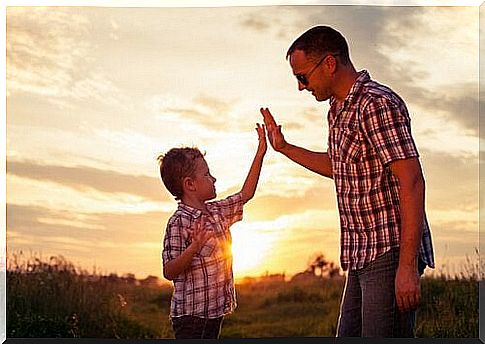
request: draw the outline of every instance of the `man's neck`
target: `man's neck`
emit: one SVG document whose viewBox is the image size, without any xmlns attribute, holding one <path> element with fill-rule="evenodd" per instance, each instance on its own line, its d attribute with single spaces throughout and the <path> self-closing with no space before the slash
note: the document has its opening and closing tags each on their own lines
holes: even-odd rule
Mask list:
<svg viewBox="0 0 485 344">
<path fill-rule="evenodd" d="M 335 85 L 334 96 L 339 102 L 343 102 L 347 96 L 355 82 L 359 74 L 355 69 L 351 63 L 350 65 L 343 68 L 339 71 L 339 75 L 336 76 L 336 80 L 338 80 L 338 84 Z"/>
</svg>

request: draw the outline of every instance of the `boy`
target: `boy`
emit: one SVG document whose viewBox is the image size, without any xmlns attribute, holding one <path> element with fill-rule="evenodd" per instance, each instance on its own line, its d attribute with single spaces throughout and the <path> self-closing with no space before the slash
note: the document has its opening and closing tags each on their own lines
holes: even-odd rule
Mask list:
<svg viewBox="0 0 485 344">
<path fill-rule="evenodd" d="M 241 191 L 222 200 L 206 202 L 216 197 L 215 183 L 216 179 L 211 175 L 204 157 L 197 148 L 174 148 L 159 157 L 161 178 L 168 191 L 179 201 L 178 208 L 168 221 L 163 242 L 162 258 L 163 262 L 163 274 L 166 279 L 173 281 L 174 287 L 171 303 L 170 316 L 176 339 L 191 338 L 217 339 L 220 333 L 223 317 L 235 309 L 236 301 L 232 268 L 231 235 L 229 228 L 232 224 L 242 219 L 243 205 L 254 196 L 267 146 L 266 141 L 265 128 L 258 123 L 257 128 L 259 143 L 257 151 Z"/>
</svg>

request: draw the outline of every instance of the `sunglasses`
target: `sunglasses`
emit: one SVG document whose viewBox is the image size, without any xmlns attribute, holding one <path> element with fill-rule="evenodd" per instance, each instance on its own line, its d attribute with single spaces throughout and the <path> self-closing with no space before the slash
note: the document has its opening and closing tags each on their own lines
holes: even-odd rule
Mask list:
<svg viewBox="0 0 485 344">
<path fill-rule="evenodd" d="M 310 78 L 312 74 L 320 64 L 324 61 L 327 56 L 336 56 L 340 54 L 326 54 L 308 73 L 304 74 L 296 74 L 295 76 L 300 83 L 305 86 L 308 86 L 309 82 L 309 78 Z"/>
</svg>

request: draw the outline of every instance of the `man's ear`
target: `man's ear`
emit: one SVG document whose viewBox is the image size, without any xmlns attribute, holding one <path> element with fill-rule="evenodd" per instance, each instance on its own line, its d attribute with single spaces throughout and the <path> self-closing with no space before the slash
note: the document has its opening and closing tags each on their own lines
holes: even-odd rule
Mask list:
<svg viewBox="0 0 485 344">
<path fill-rule="evenodd" d="M 335 73 L 337 69 L 337 61 L 336 57 L 332 55 L 328 55 L 324 62 L 331 75 L 335 74 Z"/>
<path fill-rule="evenodd" d="M 190 177 L 184 177 L 182 181 L 182 185 L 184 192 L 187 191 L 195 191 L 196 187 L 195 188 L 195 184 L 192 178 Z"/>
</svg>

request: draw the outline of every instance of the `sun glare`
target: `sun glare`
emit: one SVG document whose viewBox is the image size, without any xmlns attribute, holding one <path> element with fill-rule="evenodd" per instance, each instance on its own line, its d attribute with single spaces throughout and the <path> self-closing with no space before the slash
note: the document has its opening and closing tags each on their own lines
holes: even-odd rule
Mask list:
<svg viewBox="0 0 485 344">
<path fill-rule="evenodd" d="M 255 274 L 267 255 L 272 245 L 273 239 L 269 234 L 263 233 L 258 229 L 247 224 L 237 223 L 231 227 L 232 241 L 233 265 L 234 273 L 236 277 L 243 277 Z"/>
</svg>

